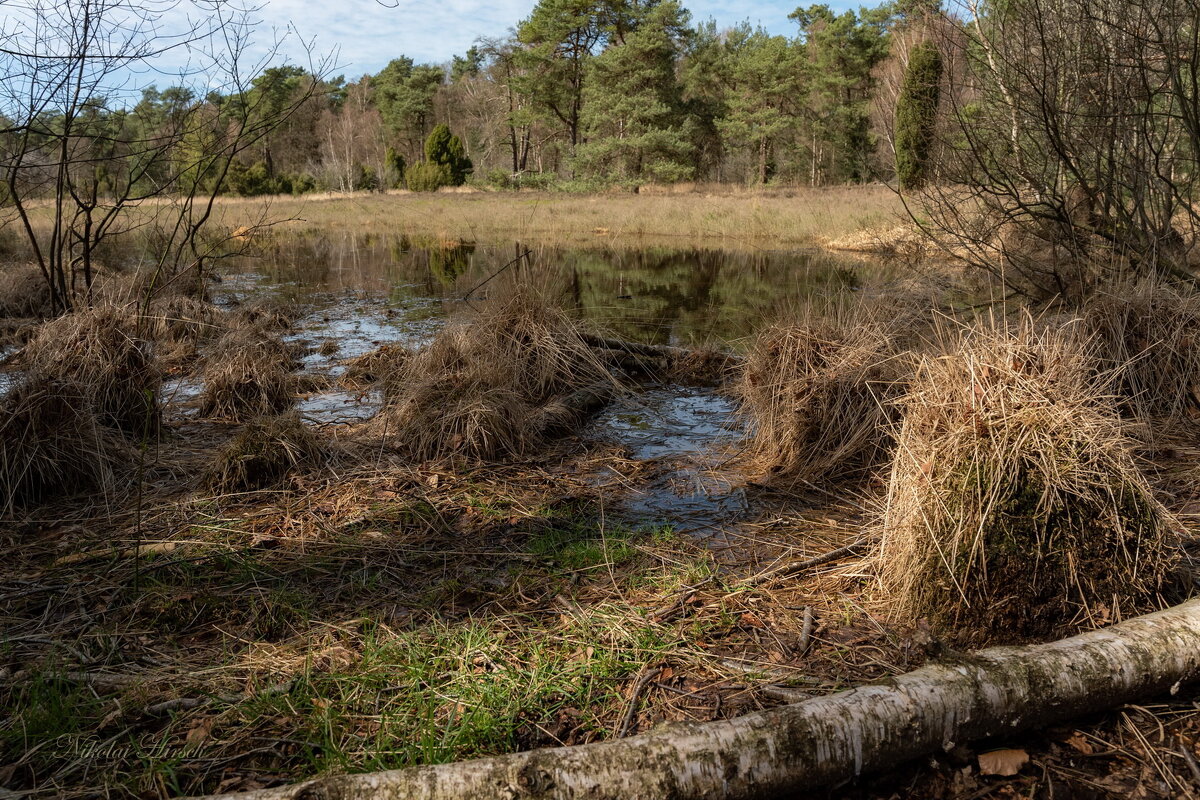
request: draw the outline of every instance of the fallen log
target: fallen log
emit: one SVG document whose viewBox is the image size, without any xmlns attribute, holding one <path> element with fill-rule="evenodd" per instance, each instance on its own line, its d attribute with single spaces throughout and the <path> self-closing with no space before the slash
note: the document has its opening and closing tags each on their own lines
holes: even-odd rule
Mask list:
<svg viewBox="0 0 1200 800">
<path fill-rule="evenodd" d="M 588 418 L 606 405 L 615 396 L 616 386 L 611 382 L 603 382 L 584 387 L 569 395 L 557 398 L 544 405 L 537 413 L 533 423 L 534 428 L 547 437 L 561 436 L 573 430 Z"/>
<path fill-rule="evenodd" d="M 756 798 L 793 795 L 796 791 L 835 783 L 972 740 L 1045 726 L 1084 714 L 1176 690 L 1180 684 L 1200 676 L 1200 599 L 1173 608 L 1053 643 L 1021 647 L 1000 647 L 960 656 L 879 683 L 725 721 L 674 725 L 620 740 L 583 746 L 546 749 L 463 762 L 376 773 L 320 778 L 291 786 L 218 797 L 228 800 L 441 800 L 464 798 L 613 798 Z"/>
<path fill-rule="evenodd" d="M 665 345 L 654 345 L 610 338 L 585 333 L 580 336 L 591 347 L 605 351 L 622 367 L 631 371 L 655 374 L 664 373 L 670 378 L 691 384 L 704 384 L 717 383 L 723 375 L 743 364 L 744 358 L 733 354 L 714 350 L 690 349 Z"/>
</svg>

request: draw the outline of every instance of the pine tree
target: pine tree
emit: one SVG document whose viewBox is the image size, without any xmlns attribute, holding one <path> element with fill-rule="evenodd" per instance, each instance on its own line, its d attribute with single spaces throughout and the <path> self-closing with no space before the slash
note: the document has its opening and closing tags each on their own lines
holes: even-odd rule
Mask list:
<svg viewBox="0 0 1200 800">
<path fill-rule="evenodd" d="M 583 174 L 610 179 L 641 181 L 652 180 L 668 182 L 690 178 L 694 171 L 694 152 L 675 69 L 688 14 L 673 0 L 652 7 L 637 28 L 626 36 L 623 44 L 613 46 L 594 59 L 590 68 L 582 119 L 587 141 L 578 148 L 576 164 Z"/>
<path fill-rule="evenodd" d="M 927 180 L 934 129 L 939 100 L 939 89 L 942 72 L 941 54 L 933 43 L 925 42 L 916 46 L 911 52 L 896 106 L 895 117 L 895 146 L 897 179 L 902 190 L 913 190 L 921 188 Z"/>
</svg>

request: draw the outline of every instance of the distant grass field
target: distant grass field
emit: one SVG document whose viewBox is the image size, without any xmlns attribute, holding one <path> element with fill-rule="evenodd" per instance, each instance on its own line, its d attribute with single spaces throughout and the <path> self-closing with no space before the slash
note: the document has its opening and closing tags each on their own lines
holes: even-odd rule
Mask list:
<svg viewBox="0 0 1200 800">
<path fill-rule="evenodd" d="M 216 211 L 216 220 L 232 229 L 286 219 L 285 228 L 392 232 L 459 241 L 516 240 L 545 243 L 640 244 L 665 241 L 697 243 L 728 249 L 759 248 L 770 245 L 817 246 L 858 232 L 893 227 L 900 222 L 903 209 L 896 195 L 888 187 L 874 185 L 817 189 L 777 189 L 762 191 L 704 191 L 701 186 L 689 192 L 579 195 L 543 192 L 410 193 L 286 196 L 267 198 L 221 198 Z"/>
</svg>

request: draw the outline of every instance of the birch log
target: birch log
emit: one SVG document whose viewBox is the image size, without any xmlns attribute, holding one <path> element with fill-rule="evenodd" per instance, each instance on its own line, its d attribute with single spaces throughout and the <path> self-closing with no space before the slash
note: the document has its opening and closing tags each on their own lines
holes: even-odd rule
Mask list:
<svg viewBox="0 0 1200 800">
<path fill-rule="evenodd" d="M 794 797 L 797 791 L 828 785 L 975 739 L 1036 728 L 1139 699 L 1175 691 L 1181 683 L 1200 676 L 1200 599 L 1128 621 L 1110 628 L 1043 645 L 994 648 L 928 666 L 887 681 L 726 721 L 669 726 L 631 738 L 583 746 L 546 749 L 456 763 L 369 774 L 322 778 L 287 787 L 223 796 L 224 800 L 454 800 L 573 798 L 579 800 Z"/>
</svg>

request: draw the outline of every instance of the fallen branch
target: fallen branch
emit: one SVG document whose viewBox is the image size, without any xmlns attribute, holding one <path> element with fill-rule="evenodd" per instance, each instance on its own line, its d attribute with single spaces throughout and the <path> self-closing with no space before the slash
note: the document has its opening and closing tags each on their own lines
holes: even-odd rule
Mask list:
<svg viewBox="0 0 1200 800">
<path fill-rule="evenodd" d="M 806 570 L 827 564 L 860 553 L 869 543 L 869 538 L 863 537 L 849 544 L 826 553 L 807 559 L 799 561 L 791 561 L 749 577 L 744 583 L 756 585 L 778 578 L 790 576 Z"/>
<path fill-rule="evenodd" d="M 400 800 L 446 800 L 461 798 L 675 798 L 755 798 L 779 796 L 834 783 L 976 739 L 1035 728 L 1170 691 L 1200 675 L 1200 599 L 1167 610 L 1045 645 L 994 648 L 937 664 L 876 684 L 719 722 L 679 724 L 624 739 L 583 746 L 546 749 L 463 762 L 360 775 L 329 777 L 285 787 L 222 797 L 246 800 Z"/>
</svg>

